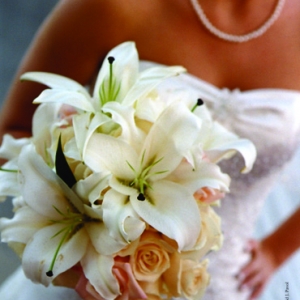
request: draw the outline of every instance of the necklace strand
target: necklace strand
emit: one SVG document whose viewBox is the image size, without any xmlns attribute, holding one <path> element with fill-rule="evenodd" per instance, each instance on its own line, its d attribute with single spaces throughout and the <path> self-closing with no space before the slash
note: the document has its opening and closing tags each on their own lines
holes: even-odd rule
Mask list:
<svg viewBox="0 0 300 300">
<path fill-rule="evenodd" d="M 234 42 L 239 43 L 246 42 L 252 39 L 254 39 L 262 35 L 273 25 L 280 15 L 284 6 L 285 0 L 279 0 L 273 13 L 270 17 L 262 26 L 255 30 L 246 34 L 242 35 L 236 35 L 227 33 L 220 30 L 213 25 L 206 16 L 201 6 L 197 0 L 190 0 L 195 12 L 199 18 L 201 22 L 208 31 L 219 38 L 230 42 Z"/>
</svg>

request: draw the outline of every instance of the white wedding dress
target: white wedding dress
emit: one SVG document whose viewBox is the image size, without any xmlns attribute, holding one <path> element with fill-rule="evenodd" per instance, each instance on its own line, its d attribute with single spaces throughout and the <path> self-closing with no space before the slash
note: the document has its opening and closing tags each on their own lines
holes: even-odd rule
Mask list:
<svg viewBox="0 0 300 300">
<path fill-rule="evenodd" d="M 244 175 L 239 174 L 243 164 L 241 157 L 237 155 L 231 159 L 222 163 L 222 169 L 232 177 L 231 192 L 222 202 L 221 207 L 217 209 L 217 213 L 221 216 L 224 235 L 224 245 L 220 251 L 209 254 L 210 264 L 211 282 L 204 299 L 209 300 L 247 300 L 247 291 L 239 292 L 236 277 L 240 268 L 250 259 L 244 251 L 245 244 L 253 235 L 256 220 L 266 198 L 282 169 L 293 156 L 297 148 L 300 135 L 300 92 L 277 89 L 262 89 L 243 92 L 237 90 L 219 89 L 195 77 L 185 74 L 168 80 L 169 86 L 165 96 L 170 98 L 170 91 L 174 89 L 183 93 L 189 92 L 196 99 L 201 97 L 212 112 L 215 119 L 240 136 L 252 140 L 257 147 L 258 157 L 251 173 Z M 75 300 L 80 299 L 75 292 L 64 288 L 52 287 L 47 289 L 30 283 L 19 269 L 4 285 L 0 291 L 0 300 L 46 300 L 50 299 L 61 300 Z M 284 282 L 281 295 L 277 299 L 284 299 Z M 154 64 L 144 62 L 143 67 L 151 66 Z"/>
</svg>

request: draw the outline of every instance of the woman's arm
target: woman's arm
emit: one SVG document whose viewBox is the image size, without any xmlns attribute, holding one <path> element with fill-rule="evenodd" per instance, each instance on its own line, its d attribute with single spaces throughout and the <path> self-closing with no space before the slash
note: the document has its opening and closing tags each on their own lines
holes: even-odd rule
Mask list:
<svg viewBox="0 0 300 300">
<path fill-rule="evenodd" d="M 27 136 L 31 134 L 31 121 L 35 106 L 31 103 L 45 87 L 33 82 L 20 82 L 19 78 L 24 73 L 30 71 L 39 71 L 57 73 L 74 79 L 82 84 L 86 84 L 91 81 L 98 69 L 100 63 L 106 53 L 122 39 L 121 35 L 126 34 L 126 26 L 123 26 L 122 30 L 117 31 L 116 27 L 121 15 L 117 9 L 117 5 L 110 3 L 118 1 L 80 0 L 61 0 L 54 9 L 45 21 L 37 33 L 31 45 L 22 61 L 9 91 L 7 98 L 1 111 L 0 120 L 0 136 L 7 132 L 11 133 L 16 137 Z"/>
<path fill-rule="evenodd" d="M 239 276 L 241 280 L 240 288 L 248 288 L 252 290 L 251 299 L 257 297 L 261 292 L 273 273 L 300 247 L 300 207 L 280 226 L 272 233 L 261 241 L 250 241 L 247 251 L 249 251 L 251 255 L 251 260 L 241 271 Z"/>
</svg>

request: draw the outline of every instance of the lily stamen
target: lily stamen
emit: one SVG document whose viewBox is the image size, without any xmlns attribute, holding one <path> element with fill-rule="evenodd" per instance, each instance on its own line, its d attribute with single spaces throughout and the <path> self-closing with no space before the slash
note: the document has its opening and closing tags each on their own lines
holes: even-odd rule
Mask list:
<svg viewBox="0 0 300 300">
<path fill-rule="evenodd" d="M 114 57 L 110 57 L 112 56 L 108 57 L 109 65 L 110 63 L 109 69 L 110 67 L 109 74 L 109 96 L 112 97 L 113 91 L 113 62 L 115 61 Z"/>
<path fill-rule="evenodd" d="M 61 248 L 66 241 L 66 240 L 70 238 L 75 234 L 83 227 L 85 223 L 90 222 L 101 222 L 101 220 L 92 218 L 86 215 L 83 215 L 79 213 L 73 212 L 68 208 L 66 213 L 64 213 L 57 208 L 58 207 L 53 206 L 57 213 L 61 215 L 64 219 L 56 220 L 49 220 L 53 223 L 62 224 L 66 225 L 65 227 L 60 230 L 55 234 L 51 237 L 53 238 L 57 237 L 59 235 L 63 234 L 63 235 L 56 249 L 51 262 L 49 269 L 46 273 L 47 277 L 52 277 L 53 275 L 53 269 L 58 255 Z"/>
<path fill-rule="evenodd" d="M 204 101 L 200 98 L 196 100 L 198 101 L 196 103 L 191 110 L 191 112 L 194 112 L 197 107 L 203 105 L 204 103 Z"/>
<path fill-rule="evenodd" d="M 109 55 L 108 60 L 110 64 L 111 66 L 115 60 L 116 59 L 112 56 L 110 56 Z"/>
<path fill-rule="evenodd" d="M 135 177 L 129 184 L 130 188 L 135 186 L 139 191 L 139 193 L 137 197 L 138 200 L 143 201 L 146 199 L 144 193 L 145 195 L 145 189 L 148 188 L 152 189 L 152 188 L 148 181 L 147 182 L 148 178 L 152 177 L 152 176 L 164 173 L 168 171 L 160 171 L 152 173 L 150 173 L 151 169 L 156 165 L 163 160 L 163 157 L 152 163 L 144 169 L 140 170 L 140 172 L 137 172 L 131 164 L 127 161 L 126 161 L 131 170 L 134 172 Z M 145 151 L 144 151 L 141 159 L 140 166 L 142 166 L 144 161 L 145 153 Z"/>
<path fill-rule="evenodd" d="M 138 200 L 143 201 L 145 200 L 145 197 L 143 193 L 140 193 L 137 197 Z"/>
<path fill-rule="evenodd" d="M 49 271 L 46 272 L 46 274 L 48 277 L 52 277 L 53 275 L 53 270 L 56 260 L 56 259 L 61 248 L 63 244 L 67 238 L 71 233 L 73 229 L 71 228 L 68 229 L 70 230 L 66 230 L 66 232 L 60 242 L 55 252 L 52 260 L 50 266 Z"/>
<path fill-rule="evenodd" d="M 109 71 L 108 78 L 104 79 L 99 91 L 99 95 L 102 106 L 106 103 L 110 101 L 114 101 L 116 98 L 120 90 L 120 83 L 118 84 L 113 71 L 113 64 L 115 60 L 116 59 L 112 56 L 107 57 L 109 64 Z"/>
</svg>

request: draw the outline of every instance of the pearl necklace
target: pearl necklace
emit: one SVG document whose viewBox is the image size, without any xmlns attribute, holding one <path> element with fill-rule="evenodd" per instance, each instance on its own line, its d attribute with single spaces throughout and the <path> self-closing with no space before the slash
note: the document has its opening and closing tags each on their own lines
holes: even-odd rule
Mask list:
<svg viewBox="0 0 300 300">
<path fill-rule="evenodd" d="M 242 35 L 237 35 L 229 34 L 220 30 L 213 25 L 206 16 L 201 6 L 197 0 L 190 0 L 194 10 L 199 18 L 201 22 L 209 32 L 221 39 L 231 42 L 241 43 L 246 42 L 252 39 L 254 39 L 262 35 L 273 25 L 280 15 L 284 6 L 285 0 L 279 0 L 273 13 L 270 17 L 262 26 L 255 30 L 249 33 Z"/>
</svg>

